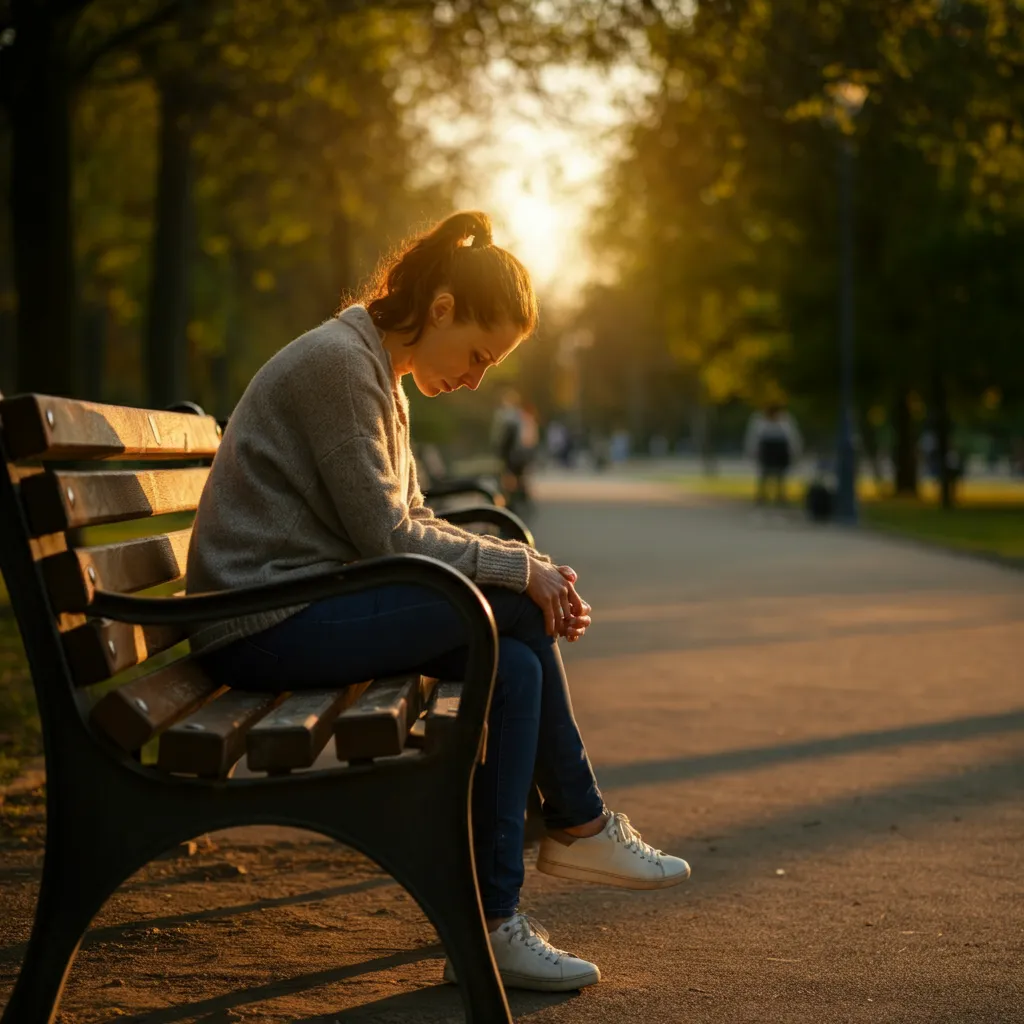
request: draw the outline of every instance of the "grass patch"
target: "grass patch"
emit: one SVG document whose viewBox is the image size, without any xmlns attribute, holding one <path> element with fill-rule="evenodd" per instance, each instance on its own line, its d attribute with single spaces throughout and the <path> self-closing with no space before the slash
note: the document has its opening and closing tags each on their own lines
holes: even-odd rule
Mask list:
<svg viewBox="0 0 1024 1024">
<path fill-rule="evenodd" d="M 754 501 L 756 489 L 756 481 L 753 475 L 706 476 L 691 475 L 684 476 L 672 475 L 659 477 L 658 479 L 678 484 L 687 492 L 704 496 L 733 500 Z M 804 488 L 803 484 L 790 481 L 788 487 L 788 493 L 791 501 L 796 499 L 798 495 L 802 498 Z"/>
<path fill-rule="evenodd" d="M 658 479 L 679 484 L 687 492 L 714 497 L 741 500 L 753 500 L 756 492 L 756 479 L 753 473 L 721 476 L 683 475 L 661 475 Z M 1024 506 L 1024 480 L 966 480 L 957 490 L 957 502 L 960 507 Z M 863 478 L 858 481 L 858 497 L 863 504 L 893 500 L 886 485 L 879 487 L 873 479 Z M 909 504 L 938 505 L 940 497 L 939 487 L 935 481 L 927 480 L 920 483 L 918 499 Z M 808 484 L 805 479 L 794 476 L 788 480 L 788 493 L 791 502 L 801 500 Z"/>
<path fill-rule="evenodd" d="M 938 484 L 931 480 L 921 483 L 919 499 L 893 498 L 872 479 L 861 479 L 857 487 L 862 521 L 871 527 L 963 551 L 991 555 L 1024 562 L 1024 480 L 964 481 L 958 489 L 956 508 L 948 512 L 941 508 Z M 715 477 L 677 476 L 670 477 L 688 492 L 730 500 L 753 502 L 757 484 L 753 474 Z M 807 482 L 793 478 L 788 489 L 791 503 L 802 502 Z"/>
<path fill-rule="evenodd" d="M 865 503 L 862 507 L 862 519 L 869 526 L 962 551 L 992 555 L 1024 563 L 1024 505 L 1016 506 L 1005 503 L 992 505 L 968 504 L 948 512 L 934 504 L 892 499 Z"/>
<path fill-rule="evenodd" d="M 4 785 L 17 775 L 23 759 L 42 754 L 41 731 L 34 693 L 23 646 L 13 612 L 6 602 L 0 608 L 0 785 Z"/>
</svg>

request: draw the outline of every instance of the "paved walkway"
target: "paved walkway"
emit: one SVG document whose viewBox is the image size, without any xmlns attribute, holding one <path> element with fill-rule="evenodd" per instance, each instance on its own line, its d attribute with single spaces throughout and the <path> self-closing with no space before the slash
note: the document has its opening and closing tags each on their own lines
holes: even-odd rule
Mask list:
<svg viewBox="0 0 1024 1024">
<path fill-rule="evenodd" d="M 1021 956 L 1024 951 L 1024 574 L 866 534 L 705 504 L 662 486 L 565 478 L 541 481 L 534 525 L 540 545 L 576 568 L 596 616 L 591 636 L 565 651 L 578 714 L 610 806 L 628 813 L 649 839 L 692 860 L 692 882 L 662 893 L 630 893 L 560 882 L 529 872 L 524 904 L 551 929 L 553 940 L 599 962 L 605 981 L 578 996 L 515 995 L 517 1017 L 542 1024 L 605 1022 L 1000 1022 L 1024 1021 Z M 115 1020 L 105 982 L 90 957 L 101 940 L 123 942 L 125 984 L 153 985 L 150 1005 L 175 1007 L 130 1019 L 142 1021 L 461 1021 L 454 991 L 438 984 L 441 963 L 428 926 L 388 880 L 336 859 L 325 843 L 304 846 L 249 855 L 245 895 L 231 899 L 205 885 L 167 879 L 171 928 L 182 940 L 160 956 L 147 938 L 125 939 L 142 890 L 130 889 L 110 909 L 68 988 L 73 1021 Z M 185 949 L 209 949 L 207 973 L 187 979 Z M 252 958 L 259 959 L 266 982 L 252 981 Z M 274 927 L 254 938 L 253 917 Z"/>
<path fill-rule="evenodd" d="M 754 512 L 747 508 L 590 501 L 585 508 L 571 503 L 572 486 L 554 481 L 534 523 L 542 544 L 574 565 L 596 614 L 593 635 L 567 653 L 578 714 L 610 804 L 627 811 L 652 839 L 690 856 L 695 873 L 689 888 L 655 896 L 595 895 L 535 885 L 544 914 L 583 952 L 602 962 L 608 984 L 540 1019 L 556 1021 L 609 1020 L 612 1007 L 629 1007 L 644 1021 L 1024 1021 L 1020 964 L 1024 943 L 1024 807 L 1020 798 L 1024 775 L 1024 575 L 882 538 Z"/>
</svg>

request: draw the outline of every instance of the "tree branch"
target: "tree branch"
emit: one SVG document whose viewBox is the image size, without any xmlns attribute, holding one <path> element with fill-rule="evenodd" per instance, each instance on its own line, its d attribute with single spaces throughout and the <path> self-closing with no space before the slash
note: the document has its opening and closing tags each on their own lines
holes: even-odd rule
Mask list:
<svg viewBox="0 0 1024 1024">
<path fill-rule="evenodd" d="M 103 57 L 119 49 L 129 46 L 153 30 L 172 21 L 183 9 L 183 0 L 169 0 L 164 5 L 158 8 L 148 17 L 125 27 L 114 33 L 97 46 L 78 63 L 75 69 L 75 79 L 82 80 L 88 76 Z"/>
</svg>

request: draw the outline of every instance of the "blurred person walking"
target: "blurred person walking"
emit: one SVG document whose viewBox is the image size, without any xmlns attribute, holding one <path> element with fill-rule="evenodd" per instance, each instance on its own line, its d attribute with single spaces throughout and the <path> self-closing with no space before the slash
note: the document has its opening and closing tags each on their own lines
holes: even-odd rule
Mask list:
<svg viewBox="0 0 1024 1024">
<path fill-rule="evenodd" d="M 552 461 L 566 468 L 570 466 L 572 454 L 572 442 L 569 430 L 560 420 L 554 419 L 549 422 L 546 432 L 546 442 L 547 454 Z"/>
<path fill-rule="evenodd" d="M 520 407 L 520 425 L 517 463 L 519 470 L 519 484 L 524 504 L 528 506 L 532 501 L 529 486 L 529 475 L 538 455 L 540 444 L 540 429 L 538 412 L 536 406 L 528 402 L 523 402 Z"/>
<path fill-rule="evenodd" d="M 521 510 L 530 504 L 530 496 L 527 484 L 527 471 L 536 454 L 539 437 L 537 419 L 533 407 L 522 402 L 518 393 L 509 387 L 504 393 L 493 418 L 491 435 L 492 445 L 501 463 L 501 489 L 507 497 L 510 508 Z"/>
<path fill-rule="evenodd" d="M 613 433 L 610 442 L 610 460 L 614 463 L 623 463 L 629 460 L 631 454 L 632 444 L 632 437 L 627 429 L 619 427 Z"/>
<path fill-rule="evenodd" d="M 758 471 L 756 503 L 760 505 L 767 503 L 769 484 L 774 484 L 776 504 L 786 504 L 786 477 L 789 470 L 802 454 L 802 439 L 796 423 L 790 413 L 777 404 L 768 404 L 763 413 L 755 411 L 748 423 L 744 447 L 746 454 L 756 462 Z"/>
</svg>

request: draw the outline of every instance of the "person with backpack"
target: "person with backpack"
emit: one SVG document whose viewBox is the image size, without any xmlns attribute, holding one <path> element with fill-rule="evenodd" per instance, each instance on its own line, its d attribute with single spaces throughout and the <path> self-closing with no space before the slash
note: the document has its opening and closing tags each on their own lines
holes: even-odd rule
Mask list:
<svg viewBox="0 0 1024 1024">
<path fill-rule="evenodd" d="M 769 487 L 773 485 L 775 502 L 781 505 L 786 503 L 786 477 L 793 464 L 798 461 L 802 453 L 802 439 L 794 418 L 780 404 L 768 404 L 763 413 L 755 412 L 749 420 L 744 447 L 747 455 L 755 460 L 758 472 L 756 503 L 762 505 L 767 502 Z"/>
</svg>

